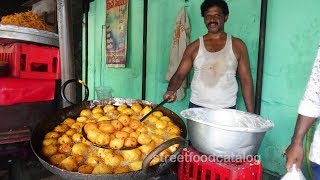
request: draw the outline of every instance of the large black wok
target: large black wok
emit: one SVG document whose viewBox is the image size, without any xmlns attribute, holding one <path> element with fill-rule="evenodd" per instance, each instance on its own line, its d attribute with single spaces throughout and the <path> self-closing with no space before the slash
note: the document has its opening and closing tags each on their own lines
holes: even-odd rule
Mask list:
<svg viewBox="0 0 320 180">
<path fill-rule="evenodd" d="M 68 179 L 125 179 L 123 180 L 131 179 L 148 179 L 157 175 L 171 166 L 176 161 L 175 157 L 180 154 L 182 150 L 184 145 L 187 132 L 186 127 L 182 119 L 176 114 L 170 110 L 164 107 L 160 107 L 159 110 L 163 112 L 163 114 L 171 118 L 174 122 L 181 130 L 181 137 L 175 138 L 165 142 L 152 151 L 144 160 L 142 170 L 127 173 L 119 174 L 105 174 L 101 175 L 83 174 L 64 170 L 52 165 L 45 161 L 46 158 L 41 154 L 42 142 L 46 133 L 53 130 L 54 127 L 64 121 L 65 118 L 70 117 L 74 118 L 78 117 L 82 109 L 91 108 L 97 105 L 104 105 L 110 103 L 117 106 L 118 105 L 125 103 L 130 106 L 133 103 L 139 103 L 142 105 L 149 105 L 154 108 L 157 105 L 150 102 L 142 100 L 121 98 L 108 98 L 110 99 L 101 100 L 87 101 L 74 105 L 70 106 L 59 111 L 55 114 L 42 121 L 37 125 L 32 134 L 31 141 L 31 145 L 32 149 L 39 160 L 43 165 L 46 168 L 53 173 L 59 175 L 63 178 Z M 155 155 L 159 154 L 163 150 L 169 147 L 174 144 L 180 144 L 178 150 L 169 158 L 170 160 L 161 163 L 154 166 L 150 167 L 148 165 Z"/>
</svg>

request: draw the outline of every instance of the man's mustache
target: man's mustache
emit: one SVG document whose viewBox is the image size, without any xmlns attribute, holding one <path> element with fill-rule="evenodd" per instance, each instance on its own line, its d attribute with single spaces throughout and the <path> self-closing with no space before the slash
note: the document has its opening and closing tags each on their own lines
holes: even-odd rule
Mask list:
<svg viewBox="0 0 320 180">
<path fill-rule="evenodd" d="M 211 24 L 218 25 L 218 23 L 216 22 L 211 22 L 206 25 L 210 26 Z"/>
</svg>

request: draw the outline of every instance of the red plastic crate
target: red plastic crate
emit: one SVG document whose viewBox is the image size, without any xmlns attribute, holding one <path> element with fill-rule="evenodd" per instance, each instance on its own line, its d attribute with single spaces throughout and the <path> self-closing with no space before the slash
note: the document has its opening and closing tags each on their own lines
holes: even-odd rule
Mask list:
<svg viewBox="0 0 320 180">
<path fill-rule="evenodd" d="M 178 158 L 180 159 L 178 166 L 178 180 L 261 180 L 262 176 L 262 163 L 257 160 L 238 162 L 222 162 L 208 156 L 200 153 L 193 148 L 189 147 L 183 149 L 182 154 L 182 158 Z M 194 157 L 199 156 L 196 158 Z"/>
<path fill-rule="evenodd" d="M 59 53 L 59 49 L 54 47 L 44 46 L 39 46 L 30 44 L 20 43 L 13 43 L 6 45 L 0 45 L 0 61 L 5 61 L 9 62 L 10 66 L 10 75 L 13 77 L 25 78 L 30 79 L 61 79 L 61 65 Z"/>
</svg>

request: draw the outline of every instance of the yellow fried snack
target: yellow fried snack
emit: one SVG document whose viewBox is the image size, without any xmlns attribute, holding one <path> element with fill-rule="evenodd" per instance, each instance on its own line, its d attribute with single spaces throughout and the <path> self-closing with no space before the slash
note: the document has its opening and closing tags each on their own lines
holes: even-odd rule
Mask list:
<svg viewBox="0 0 320 180">
<path fill-rule="evenodd" d="M 89 165 L 83 165 L 79 167 L 78 170 L 79 173 L 87 174 L 91 174 L 93 170 L 93 169 L 94 168 Z"/>
<path fill-rule="evenodd" d="M 75 171 L 79 168 L 78 167 L 76 160 L 71 156 L 68 157 L 61 161 L 60 165 L 62 169 L 64 169 L 70 171 Z"/>
<path fill-rule="evenodd" d="M 131 162 L 129 165 L 130 169 L 133 171 L 137 171 L 142 169 L 142 161 L 134 161 L 136 162 Z"/>
<path fill-rule="evenodd" d="M 58 152 L 58 147 L 55 145 L 51 145 L 53 144 L 47 146 L 43 146 L 42 150 L 42 154 L 46 157 L 49 157 L 55 154 L 56 154 L 57 150 Z"/>
<path fill-rule="evenodd" d="M 106 164 L 112 167 L 116 167 L 120 166 L 121 162 L 124 160 L 122 156 L 115 154 L 110 155 L 112 156 L 106 157 L 105 162 Z"/>
<path fill-rule="evenodd" d="M 68 129 L 69 131 L 69 126 L 65 124 L 61 124 L 63 125 L 59 125 L 54 128 L 54 132 L 55 131 L 59 133 L 63 133 L 67 131 Z"/>
<path fill-rule="evenodd" d="M 102 106 L 98 106 L 92 109 L 92 113 L 103 113 L 103 109 L 100 107 Z"/>
<path fill-rule="evenodd" d="M 159 118 L 163 116 L 163 113 L 160 111 L 156 111 L 151 114 Z"/>
<path fill-rule="evenodd" d="M 58 144 L 58 140 L 55 138 L 47 138 L 49 139 L 44 139 L 42 143 L 42 145 L 47 146 L 53 144 L 51 145 L 55 145 Z"/>
<path fill-rule="evenodd" d="M 117 174 L 141 170 L 144 158 L 159 145 L 168 140 L 177 137 L 181 135 L 181 129 L 167 116 L 160 111 L 155 112 L 142 122 L 139 120 L 152 109 L 149 105 L 143 107 L 139 104 L 134 104 L 130 107 L 126 105 L 115 106 L 110 104 L 105 106 L 100 106 L 84 109 L 77 116 L 73 117 L 65 118 L 63 122 L 52 128 L 50 132 L 46 133 L 42 143 L 42 155 L 53 165 L 66 170 L 86 174 Z M 178 144 L 175 144 L 160 153 L 150 162 L 150 166 L 160 163 L 172 155 L 178 149 Z M 100 148 L 93 145 L 93 143 L 110 147 L 111 149 Z M 89 140 L 83 138 L 84 133 Z"/>
<path fill-rule="evenodd" d="M 52 131 L 50 132 L 49 132 L 45 135 L 45 139 L 53 138 L 57 138 L 61 136 L 60 135 L 58 132 Z"/>
<path fill-rule="evenodd" d="M 124 144 L 125 147 L 136 147 L 138 143 L 136 138 L 132 137 L 129 137 L 125 139 Z"/>
<path fill-rule="evenodd" d="M 110 111 L 110 110 L 114 110 L 115 108 L 115 106 L 111 105 L 106 105 L 103 107 L 103 111 L 106 113 Z"/>
<path fill-rule="evenodd" d="M 52 155 L 49 159 L 50 163 L 51 163 L 57 166 L 60 165 L 60 164 L 62 161 L 63 160 L 67 157 L 66 156 L 65 154 L 54 154 L 56 155 Z"/>
<path fill-rule="evenodd" d="M 138 120 L 137 120 L 134 119 L 130 121 L 129 127 L 133 129 L 134 130 L 138 129 L 141 125 L 141 122 Z"/>
<path fill-rule="evenodd" d="M 67 144 L 72 142 L 72 138 L 71 138 L 65 134 L 63 135 L 62 136 L 58 138 L 58 142 L 61 144 Z"/>
<path fill-rule="evenodd" d="M 74 144 L 72 148 L 72 153 L 75 154 L 82 155 L 86 155 L 88 151 L 88 147 L 89 148 L 86 144 L 80 143 L 76 143 L 78 144 Z"/>
<path fill-rule="evenodd" d="M 129 116 L 125 114 L 121 114 L 118 118 L 118 119 L 122 124 L 124 126 L 128 126 L 130 122 L 130 120 L 131 120 Z"/>
<path fill-rule="evenodd" d="M 127 108 L 127 105 L 125 104 L 120 105 L 117 109 L 117 110 L 121 112 Z"/>
<path fill-rule="evenodd" d="M 69 130 L 65 132 L 65 134 L 71 137 L 76 133 L 78 132 L 74 129 L 69 129 Z"/>
<path fill-rule="evenodd" d="M 133 105 L 132 103 L 131 109 L 132 109 L 137 113 L 138 113 L 143 109 L 141 105 L 138 103 L 134 103 Z"/>
<path fill-rule="evenodd" d="M 109 135 L 110 134 L 104 133 L 101 132 L 100 134 L 99 132 L 95 140 L 95 143 L 99 145 L 108 145 L 111 139 Z"/>
<path fill-rule="evenodd" d="M 141 133 L 138 138 L 139 139 L 137 139 L 140 144 L 144 145 L 149 144 L 152 140 L 152 138 L 150 137 L 151 136 L 145 133 Z"/>
<path fill-rule="evenodd" d="M 93 169 L 92 174 L 108 174 L 112 173 L 112 171 L 111 167 L 103 163 L 102 163 L 100 164 L 99 164 Z"/>
<path fill-rule="evenodd" d="M 125 173 L 130 172 L 130 168 L 127 166 L 119 166 L 121 167 L 117 167 L 114 169 L 114 173 L 117 174 Z"/>
<path fill-rule="evenodd" d="M 66 153 L 64 154 L 69 153 L 72 151 L 72 145 L 70 144 L 63 144 L 59 146 L 58 151 L 61 153 Z"/>
<path fill-rule="evenodd" d="M 141 156 L 142 152 L 138 149 L 134 149 L 130 150 L 122 150 L 121 153 L 122 157 L 129 162 L 131 162 L 139 160 Z"/>
<path fill-rule="evenodd" d="M 103 131 L 102 132 L 111 134 L 115 132 L 116 130 L 114 126 L 110 123 L 109 123 L 103 122 L 105 123 L 101 123 L 99 126 L 99 130 Z"/>
<path fill-rule="evenodd" d="M 27 11 L 27 12 L 16 13 L 12 15 L 3 16 L 1 19 L 1 20 L 0 24 L 13 25 L 26 27 L 31 28 L 48 31 L 53 32 L 53 28 L 52 28 L 45 23 L 43 19 L 36 14 L 31 11 Z"/>
<path fill-rule="evenodd" d="M 94 167 L 101 163 L 102 163 L 102 159 L 100 157 L 96 156 L 91 156 L 87 158 L 86 163 L 87 164 L 91 166 L 92 167 Z"/>
<path fill-rule="evenodd" d="M 123 110 L 122 113 L 124 114 L 131 115 L 135 114 L 135 111 L 134 110 L 130 108 L 127 108 Z"/>
<path fill-rule="evenodd" d="M 74 119 L 70 118 L 66 118 L 63 123 L 64 124 L 68 125 L 70 128 L 72 125 L 73 124 L 76 122 Z"/>
<path fill-rule="evenodd" d="M 114 138 L 113 140 L 112 138 L 109 144 L 109 146 L 113 149 L 121 149 L 124 145 L 124 139 L 122 138 Z"/>
<path fill-rule="evenodd" d="M 144 145 L 140 146 L 139 148 L 141 152 L 145 154 L 149 154 L 154 148 L 155 150 L 156 144 L 153 140 L 151 143 Z"/>
</svg>

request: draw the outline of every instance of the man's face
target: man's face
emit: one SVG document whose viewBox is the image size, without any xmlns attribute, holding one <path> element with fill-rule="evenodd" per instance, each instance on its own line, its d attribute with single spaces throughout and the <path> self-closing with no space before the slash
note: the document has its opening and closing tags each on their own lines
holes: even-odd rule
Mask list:
<svg viewBox="0 0 320 180">
<path fill-rule="evenodd" d="M 208 30 L 208 32 L 212 32 L 215 33 L 220 31 L 223 30 L 224 24 L 227 20 L 228 18 L 229 17 L 224 15 L 222 10 L 221 8 L 217 6 L 214 6 L 210 8 L 205 12 L 204 21 L 206 26 Z"/>
</svg>

